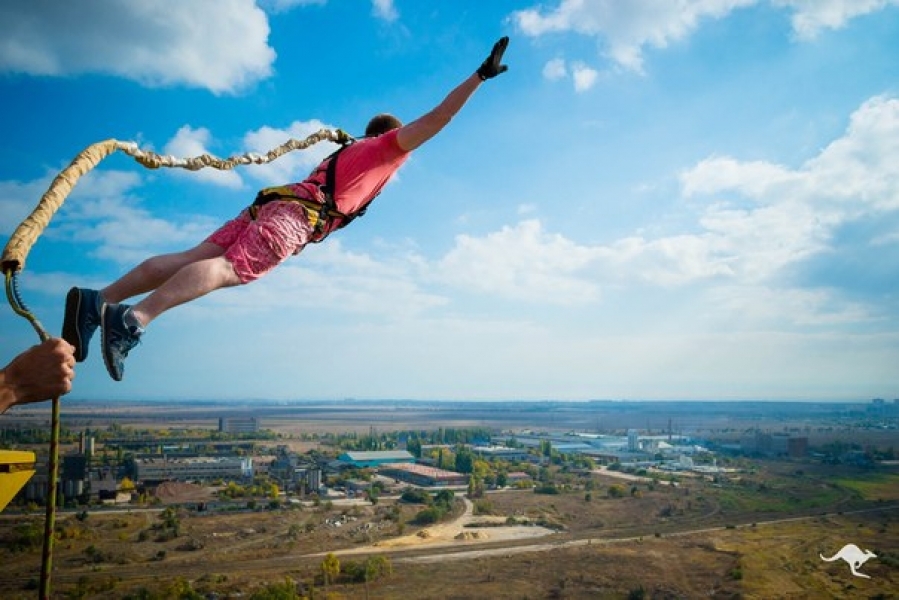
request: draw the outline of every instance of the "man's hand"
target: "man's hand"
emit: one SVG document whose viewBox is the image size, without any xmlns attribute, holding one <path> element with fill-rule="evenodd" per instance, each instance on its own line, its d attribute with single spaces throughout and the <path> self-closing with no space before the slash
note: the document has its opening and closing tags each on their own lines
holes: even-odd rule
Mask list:
<svg viewBox="0 0 899 600">
<path fill-rule="evenodd" d="M 477 70 L 478 75 L 482 81 L 492 78 L 508 70 L 507 65 L 501 64 L 503 55 L 508 45 L 509 37 L 505 36 L 497 41 L 488 57 Z"/>
<path fill-rule="evenodd" d="M 75 363 L 73 346 L 61 339 L 51 339 L 29 349 L 18 356 L 4 369 L 0 373 L 0 413 L 10 406 L 47 400 L 68 393 L 71 389 Z"/>
</svg>

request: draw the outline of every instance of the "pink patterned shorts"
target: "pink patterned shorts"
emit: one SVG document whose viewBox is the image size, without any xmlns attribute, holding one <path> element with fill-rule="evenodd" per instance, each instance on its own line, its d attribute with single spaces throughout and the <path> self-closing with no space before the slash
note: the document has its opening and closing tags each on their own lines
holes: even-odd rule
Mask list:
<svg viewBox="0 0 899 600">
<path fill-rule="evenodd" d="M 298 254 L 312 238 L 313 233 L 306 210 L 301 204 L 294 202 L 274 201 L 261 206 L 258 211 L 256 220 L 251 219 L 247 210 L 225 224 L 205 240 L 225 249 L 224 256 L 232 265 L 236 274 L 243 284 L 256 280 L 292 255 Z"/>
</svg>

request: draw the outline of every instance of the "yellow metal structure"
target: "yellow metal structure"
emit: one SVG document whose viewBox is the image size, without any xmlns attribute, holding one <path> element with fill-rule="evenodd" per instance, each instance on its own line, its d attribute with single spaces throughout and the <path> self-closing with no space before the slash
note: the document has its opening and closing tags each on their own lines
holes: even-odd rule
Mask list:
<svg viewBox="0 0 899 600">
<path fill-rule="evenodd" d="M 0 512 L 4 509 L 35 472 L 35 456 L 34 452 L 0 450 Z"/>
</svg>

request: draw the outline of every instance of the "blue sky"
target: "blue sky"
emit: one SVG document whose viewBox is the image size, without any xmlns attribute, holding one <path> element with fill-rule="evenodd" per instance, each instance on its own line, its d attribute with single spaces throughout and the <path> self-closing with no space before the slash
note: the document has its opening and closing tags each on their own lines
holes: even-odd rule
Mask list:
<svg viewBox="0 0 899 600">
<path fill-rule="evenodd" d="M 183 157 L 208 152 L 221 156 L 264 150 L 326 126 L 360 134 L 369 116 L 388 110 L 408 122 L 428 110 L 481 63 L 498 36 L 509 35 L 508 73 L 485 84 L 443 133 L 416 152 L 365 217 L 251 285 L 219 292 L 161 316 L 130 355 L 121 384 L 108 379 L 96 343 L 77 374 L 74 398 L 758 399 L 859 399 L 899 397 L 899 6 L 896 0 L 654 0 L 449 1 L 387 0 L 115 2 L 65 3 L 23 0 L 0 3 L 0 243 L 30 211 L 58 172 L 86 145 L 108 138 L 137 141 L 144 148 Z M 101 287 L 146 257 L 192 246 L 251 201 L 258 188 L 298 180 L 330 149 L 323 144 L 272 163 L 228 172 L 143 169 L 124 154 L 112 155 L 81 181 L 32 251 L 20 279 L 23 296 L 50 332 L 60 331 L 65 292 L 72 285 Z M 36 341 L 26 320 L 0 310 L 0 361 Z"/>
</svg>

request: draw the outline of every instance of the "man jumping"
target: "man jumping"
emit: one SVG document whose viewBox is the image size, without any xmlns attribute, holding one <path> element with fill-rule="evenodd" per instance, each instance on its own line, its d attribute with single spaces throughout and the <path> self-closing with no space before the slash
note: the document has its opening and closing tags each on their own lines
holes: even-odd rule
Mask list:
<svg viewBox="0 0 899 600">
<path fill-rule="evenodd" d="M 364 137 L 328 157 L 302 182 L 262 190 L 252 204 L 193 249 L 149 258 L 101 291 L 74 287 L 67 294 L 62 336 L 75 348 L 76 361 L 86 360 L 90 340 L 99 325 L 102 331 L 101 345 L 104 362 L 111 377 L 118 382 L 123 378 L 125 357 L 139 342 L 149 324 L 165 311 L 219 289 L 249 283 L 264 275 L 291 255 L 297 254 L 309 243 L 319 242 L 332 232 L 346 225 L 365 210 L 413 151 L 439 133 L 462 108 L 481 83 L 506 71 L 502 60 L 509 39 L 503 36 L 494 46 L 490 54 L 477 70 L 458 85 L 432 110 L 407 125 L 388 114 L 377 115 L 368 122 Z M 134 305 L 123 304 L 124 300 L 150 292 Z"/>
</svg>

